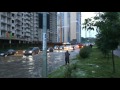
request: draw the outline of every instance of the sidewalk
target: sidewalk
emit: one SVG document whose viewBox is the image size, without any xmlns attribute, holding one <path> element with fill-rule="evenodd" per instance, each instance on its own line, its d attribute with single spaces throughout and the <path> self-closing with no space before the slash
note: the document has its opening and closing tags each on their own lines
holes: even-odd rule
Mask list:
<svg viewBox="0 0 120 90">
<path fill-rule="evenodd" d="M 116 49 L 115 51 L 114 49 L 114 55 L 118 56 L 119 58 L 120 56 L 120 49 Z"/>
</svg>

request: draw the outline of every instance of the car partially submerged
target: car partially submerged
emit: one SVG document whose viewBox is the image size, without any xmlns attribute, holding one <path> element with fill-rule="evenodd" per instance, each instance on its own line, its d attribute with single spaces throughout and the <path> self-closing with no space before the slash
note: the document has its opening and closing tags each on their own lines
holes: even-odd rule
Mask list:
<svg viewBox="0 0 120 90">
<path fill-rule="evenodd" d="M 1 56 L 5 57 L 9 55 L 8 52 L 9 51 L 0 51 L 0 56 Z"/>
<path fill-rule="evenodd" d="M 40 51 L 39 47 L 29 47 L 28 49 L 23 51 L 23 54 L 26 55 L 34 55 L 39 53 Z"/>
</svg>

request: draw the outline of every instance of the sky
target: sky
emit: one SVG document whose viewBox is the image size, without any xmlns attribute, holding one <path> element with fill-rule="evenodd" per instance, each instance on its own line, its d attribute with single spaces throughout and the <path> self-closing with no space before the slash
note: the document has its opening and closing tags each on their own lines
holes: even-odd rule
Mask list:
<svg viewBox="0 0 120 90">
<path fill-rule="evenodd" d="M 83 24 L 85 19 L 87 18 L 94 17 L 96 14 L 96 12 L 81 12 L 81 24 Z M 87 33 L 87 37 L 91 36 L 89 37 L 95 37 L 95 36 L 97 33 L 95 30 L 94 31 L 90 31 L 90 35 L 88 30 Z M 83 31 L 81 27 L 81 37 L 85 37 L 85 32 L 84 29 Z"/>
</svg>

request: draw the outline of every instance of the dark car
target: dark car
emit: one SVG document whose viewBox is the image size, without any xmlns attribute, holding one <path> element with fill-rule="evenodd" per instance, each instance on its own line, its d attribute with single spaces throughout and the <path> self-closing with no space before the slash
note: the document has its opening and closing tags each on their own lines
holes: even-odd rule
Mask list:
<svg viewBox="0 0 120 90">
<path fill-rule="evenodd" d="M 13 49 L 9 49 L 7 50 L 8 54 L 9 55 L 13 55 L 17 52 Z"/>
<path fill-rule="evenodd" d="M 27 49 L 28 50 L 23 51 L 24 55 L 33 55 L 38 54 L 40 50 L 39 47 L 31 47 Z"/>
<path fill-rule="evenodd" d="M 53 52 L 53 48 L 51 47 L 47 49 L 47 52 Z"/>
<path fill-rule="evenodd" d="M 4 56 L 5 57 L 9 55 L 8 52 L 9 51 L 0 51 L 0 56 Z"/>
</svg>

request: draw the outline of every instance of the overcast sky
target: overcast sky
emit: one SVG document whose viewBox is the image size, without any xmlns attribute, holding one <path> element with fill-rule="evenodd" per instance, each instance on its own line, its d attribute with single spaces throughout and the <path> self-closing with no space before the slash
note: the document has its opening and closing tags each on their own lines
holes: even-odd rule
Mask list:
<svg viewBox="0 0 120 90">
<path fill-rule="evenodd" d="M 87 18 L 94 17 L 96 14 L 96 12 L 81 12 L 81 24 L 85 22 L 83 21 Z M 95 37 L 96 33 L 97 35 L 96 31 L 90 31 L 90 35 L 88 30 L 87 33 L 87 37 L 91 36 L 89 37 Z M 85 37 L 85 32 L 84 29 L 83 31 L 81 27 L 81 36 L 84 37 Z"/>
</svg>

